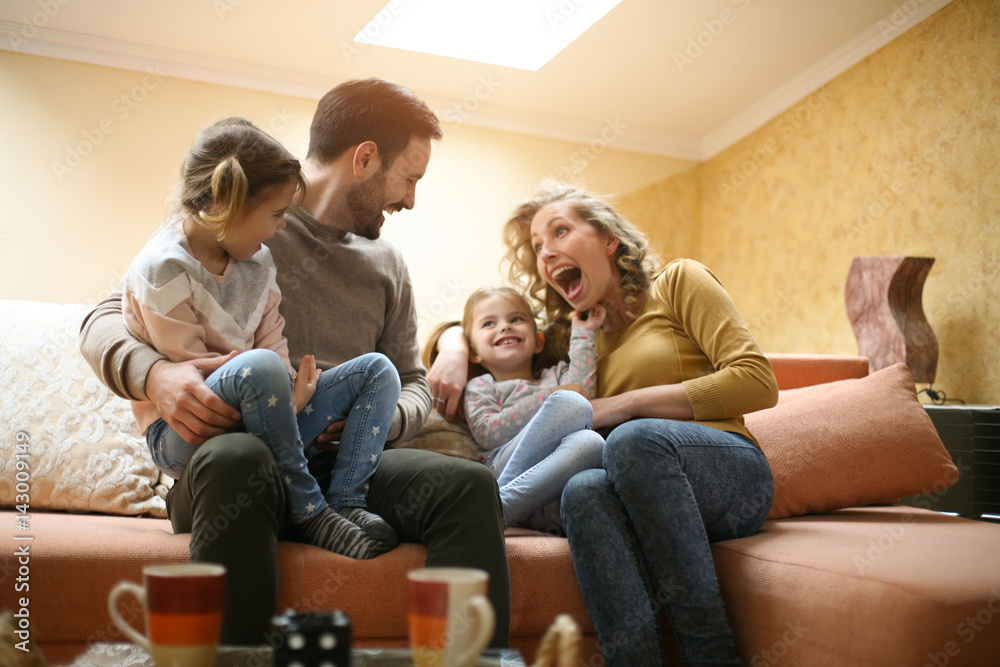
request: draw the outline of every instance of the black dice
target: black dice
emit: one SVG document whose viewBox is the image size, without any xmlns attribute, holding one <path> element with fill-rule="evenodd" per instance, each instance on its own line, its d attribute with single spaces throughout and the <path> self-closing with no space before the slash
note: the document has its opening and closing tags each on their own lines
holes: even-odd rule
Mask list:
<svg viewBox="0 0 1000 667">
<path fill-rule="evenodd" d="M 278 667 L 348 667 L 350 663 L 351 625 L 349 617 L 340 610 L 317 612 L 298 612 L 290 609 L 272 617 L 273 666 Z"/>
</svg>

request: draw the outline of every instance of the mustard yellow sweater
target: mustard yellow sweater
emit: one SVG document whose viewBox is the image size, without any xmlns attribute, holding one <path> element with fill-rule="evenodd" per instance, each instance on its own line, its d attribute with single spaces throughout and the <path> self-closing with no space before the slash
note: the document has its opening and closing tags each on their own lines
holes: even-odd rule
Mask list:
<svg viewBox="0 0 1000 667">
<path fill-rule="evenodd" d="M 598 385 L 598 396 L 605 397 L 650 386 L 683 383 L 694 410 L 694 422 L 727 431 L 743 434 L 756 441 L 745 426 L 742 415 L 773 406 L 777 399 L 777 386 L 771 367 L 737 310 L 731 298 L 711 270 L 694 260 L 680 259 L 672 262 L 654 278 L 648 294 L 635 320 L 616 332 L 598 332 L 596 344 Z"/>
</svg>

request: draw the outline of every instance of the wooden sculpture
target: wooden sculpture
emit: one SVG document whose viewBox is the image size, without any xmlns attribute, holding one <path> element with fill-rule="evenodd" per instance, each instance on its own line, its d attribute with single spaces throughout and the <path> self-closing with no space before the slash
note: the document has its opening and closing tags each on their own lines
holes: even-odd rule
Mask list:
<svg viewBox="0 0 1000 667">
<path fill-rule="evenodd" d="M 873 372 L 899 362 L 906 363 L 916 382 L 932 383 L 935 377 L 938 358 L 938 343 L 922 309 L 921 296 L 924 283 L 935 258 L 891 256 L 854 257 L 847 279 L 845 295 L 847 313 L 858 343 L 859 354 L 868 357 L 870 371 Z"/>
</svg>

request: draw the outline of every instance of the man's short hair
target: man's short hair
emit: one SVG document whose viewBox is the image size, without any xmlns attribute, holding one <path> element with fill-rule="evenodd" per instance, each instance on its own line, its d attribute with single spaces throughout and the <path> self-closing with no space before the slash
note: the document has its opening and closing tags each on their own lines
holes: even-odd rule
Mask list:
<svg viewBox="0 0 1000 667">
<path fill-rule="evenodd" d="M 373 141 L 378 148 L 383 168 L 388 167 L 414 136 L 438 140 L 443 136 L 439 119 L 420 98 L 403 86 L 379 77 L 345 82 L 332 89 L 320 100 L 311 125 L 310 140 L 307 157 L 323 164 L 333 161 L 350 148 L 366 141 Z"/>
</svg>

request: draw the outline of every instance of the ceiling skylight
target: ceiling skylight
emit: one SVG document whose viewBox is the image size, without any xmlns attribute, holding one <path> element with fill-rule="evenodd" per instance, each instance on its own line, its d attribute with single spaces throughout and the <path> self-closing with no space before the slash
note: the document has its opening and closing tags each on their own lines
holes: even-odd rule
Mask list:
<svg viewBox="0 0 1000 667">
<path fill-rule="evenodd" d="M 541 67 L 617 5 L 622 0 L 391 0 L 353 40 L 359 43 L 370 44 L 534 71 Z"/>
</svg>

